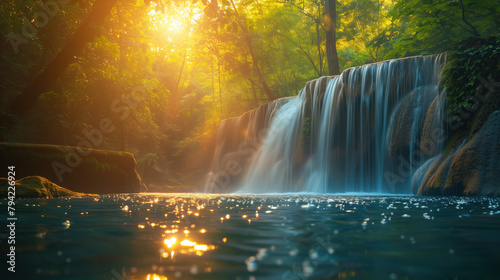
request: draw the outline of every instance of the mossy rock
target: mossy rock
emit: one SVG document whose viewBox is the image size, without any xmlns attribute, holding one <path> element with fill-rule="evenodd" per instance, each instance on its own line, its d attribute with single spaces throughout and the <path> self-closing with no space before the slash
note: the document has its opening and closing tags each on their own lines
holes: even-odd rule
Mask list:
<svg viewBox="0 0 500 280">
<path fill-rule="evenodd" d="M 136 170 L 136 162 L 134 156 L 127 152 L 80 148 L 68 146 L 37 144 L 11 143 L 0 142 L 0 166 L 15 166 L 16 178 L 22 178 L 30 176 L 41 176 L 60 186 L 72 191 L 86 193 L 134 193 L 144 190 L 141 179 Z"/>
<path fill-rule="evenodd" d="M 66 196 L 79 197 L 86 196 L 86 194 L 75 192 L 59 186 L 58 185 L 43 177 L 37 176 L 29 176 L 15 182 L 15 198 L 50 198 Z M 0 198 L 8 198 L 8 193 L 9 181 L 5 178 L 0 178 Z"/>
</svg>

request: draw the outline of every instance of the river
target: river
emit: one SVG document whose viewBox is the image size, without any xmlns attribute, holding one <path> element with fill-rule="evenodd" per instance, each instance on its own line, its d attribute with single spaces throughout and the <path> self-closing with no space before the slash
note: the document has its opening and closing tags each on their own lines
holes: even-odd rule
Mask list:
<svg viewBox="0 0 500 280">
<path fill-rule="evenodd" d="M 7 274 L 14 279 L 112 279 L 116 280 L 129 279 L 238 279 L 242 280 L 265 279 L 498 279 L 498 261 L 500 257 L 500 198 L 390 196 L 353 193 L 340 195 L 289 194 L 271 195 L 152 194 L 125 194 L 83 198 L 31 199 L 17 200 L 16 253 L 16 272 Z"/>
</svg>

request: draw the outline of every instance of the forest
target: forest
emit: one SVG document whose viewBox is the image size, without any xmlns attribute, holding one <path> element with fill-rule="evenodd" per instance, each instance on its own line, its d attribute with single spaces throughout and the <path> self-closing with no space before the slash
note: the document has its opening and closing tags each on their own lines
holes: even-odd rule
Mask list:
<svg viewBox="0 0 500 280">
<path fill-rule="evenodd" d="M 139 173 L 147 179 L 145 172 L 157 171 L 166 185 L 178 187 L 195 185 L 202 181 L 210 166 L 216 133 L 221 120 L 238 116 L 267 102 L 283 97 L 296 96 L 307 81 L 323 76 L 336 75 L 349 68 L 396 58 L 453 51 L 462 42 L 471 38 L 484 38 L 493 44 L 496 56 L 500 52 L 497 39 L 500 28 L 500 0 L 442 0 L 435 1 L 421 0 L 156 0 L 58 0 L 28 1 L 6 0 L 0 4 L 0 26 L 3 39 L 0 51 L 0 87 L 1 97 L 0 118 L 1 142 L 14 142 L 77 146 L 83 139 L 92 144 L 88 148 L 131 152 L 137 161 Z M 500 60 L 491 66 L 499 68 Z"/>
</svg>

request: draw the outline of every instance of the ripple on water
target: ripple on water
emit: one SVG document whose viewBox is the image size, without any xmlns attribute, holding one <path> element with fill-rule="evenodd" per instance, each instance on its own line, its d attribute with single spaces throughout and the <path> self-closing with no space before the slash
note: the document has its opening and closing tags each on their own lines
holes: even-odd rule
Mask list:
<svg viewBox="0 0 500 280">
<path fill-rule="evenodd" d="M 67 279 L 69 274 L 74 279 L 111 279 L 124 274 L 133 279 L 266 279 L 333 279 L 337 278 L 374 279 L 422 279 L 435 277 L 452 279 L 458 277 L 477 279 L 495 278 L 496 259 L 500 259 L 498 249 L 500 242 L 500 198 L 452 198 L 401 196 L 357 196 L 288 194 L 283 195 L 138 194 L 101 195 L 96 198 L 27 200 L 19 206 L 21 211 L 30 212 L 22 220 L 33 227 L 19 229 L 17 236 L 20 262 L 38 269 L 20 271 L 20 276 L 26 278 L 50 275 L 51 279 Z M 100 255 L 106 262 L 89 257 Z"/>
</svg>

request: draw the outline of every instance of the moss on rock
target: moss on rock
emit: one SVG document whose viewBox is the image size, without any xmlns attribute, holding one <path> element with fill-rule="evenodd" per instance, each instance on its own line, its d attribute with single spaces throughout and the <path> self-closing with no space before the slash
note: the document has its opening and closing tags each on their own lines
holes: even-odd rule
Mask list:
<svg viewBox="0 0 500 280">
<path fill-rule="evenodd" d="M 66 196 L 79 197 L 86 196 L 86 194 L 81 193 L 72 191 L 57 185 L 49 180 L 43 177 L 37 176 L 29 176 L 15 182 L 15 198 L 50 198 Z M 0 178 L 0 198 L 7 198 L 9 190 L 9 184 L 7 178 Z"/>
</svg>

